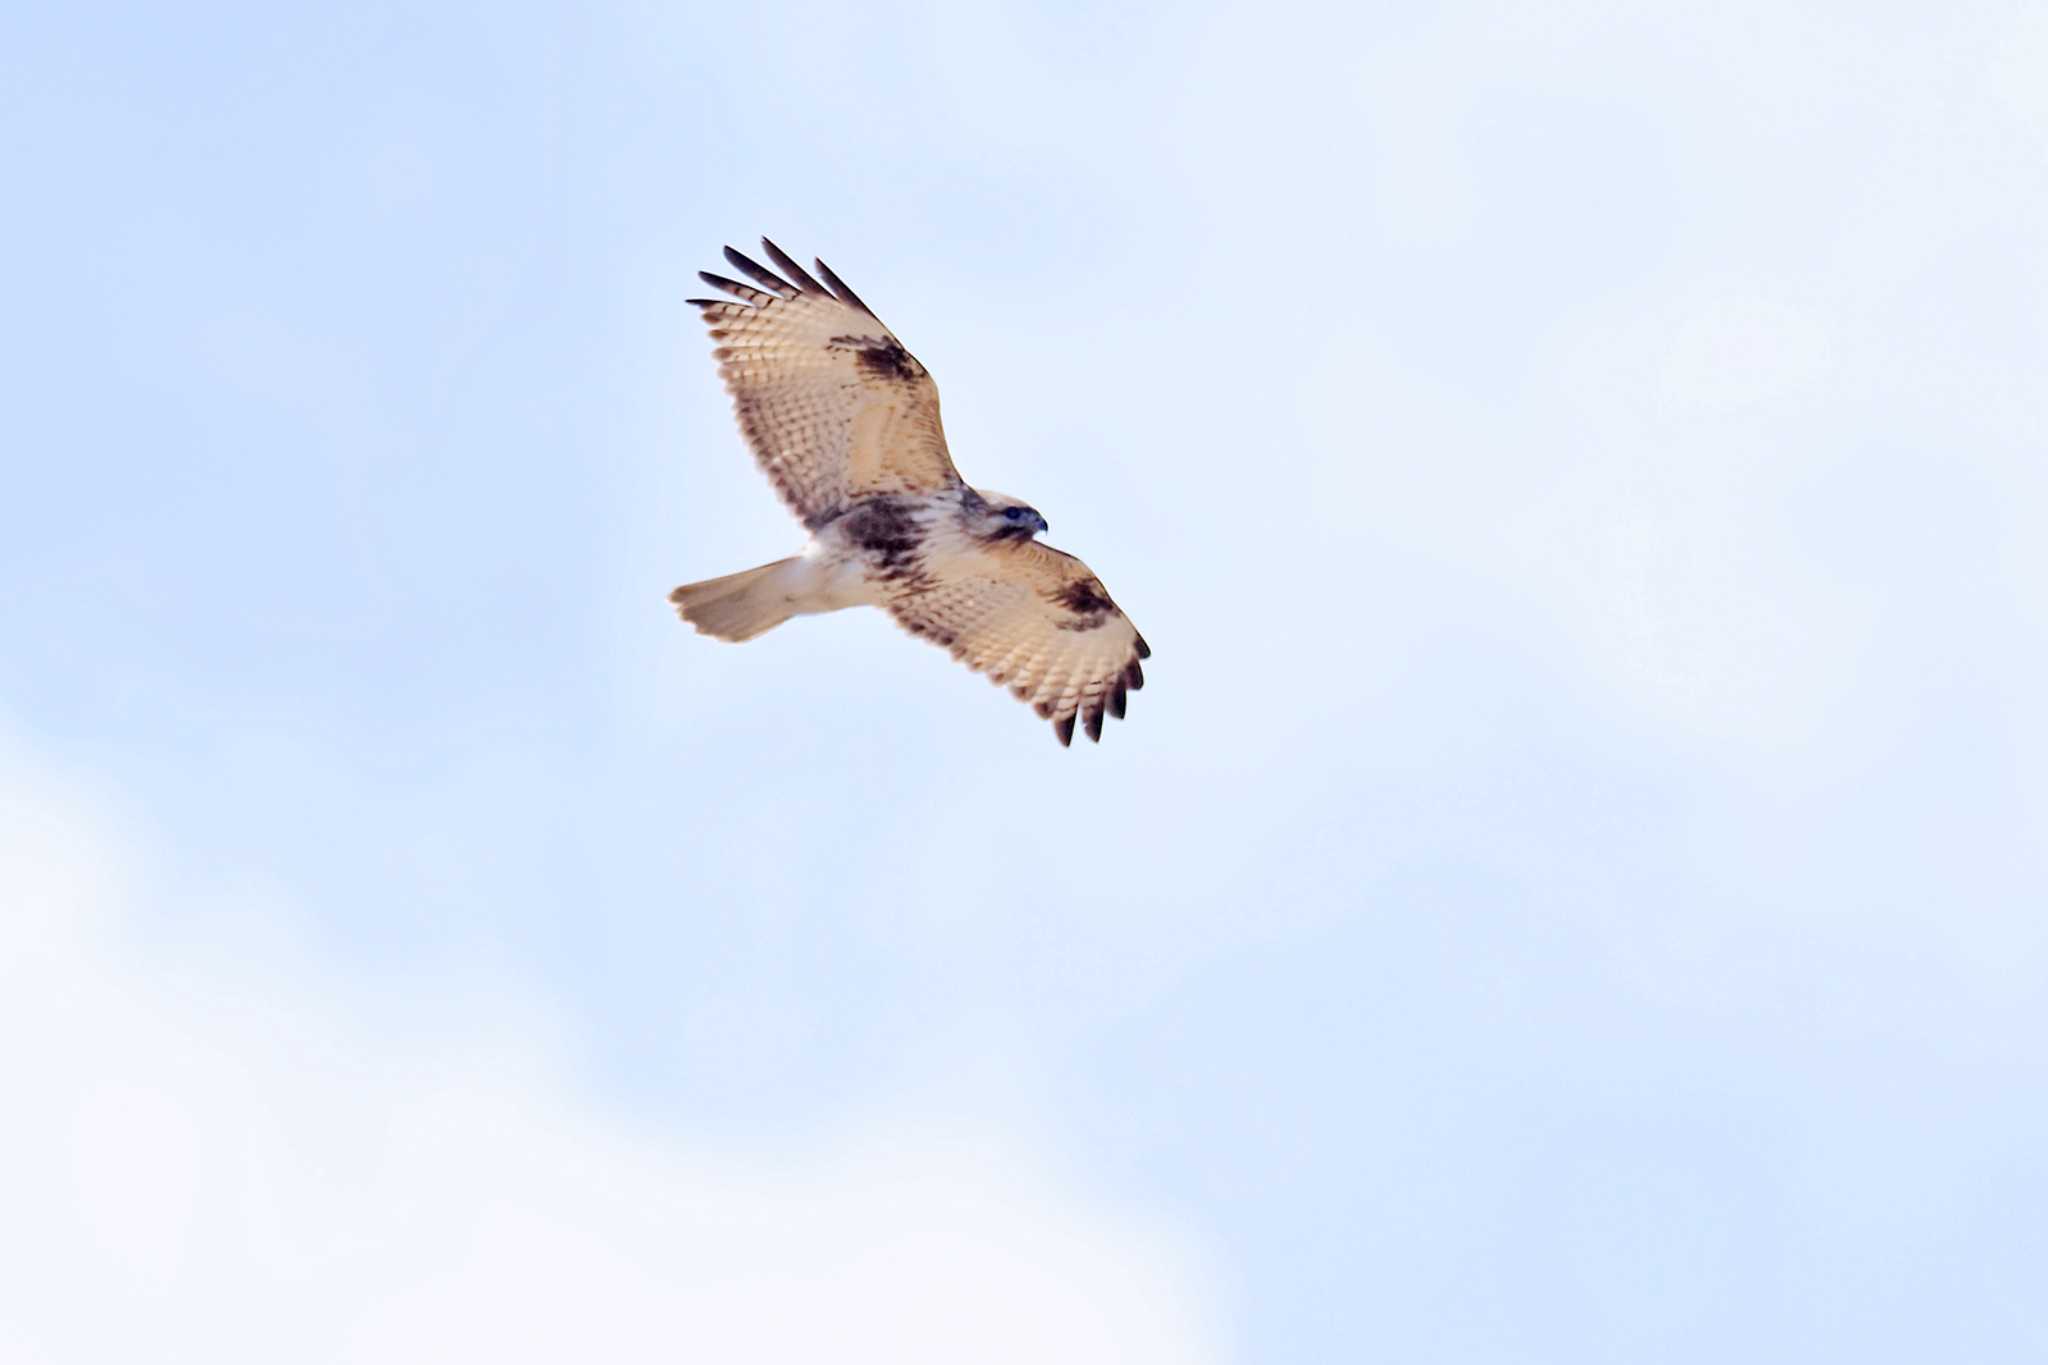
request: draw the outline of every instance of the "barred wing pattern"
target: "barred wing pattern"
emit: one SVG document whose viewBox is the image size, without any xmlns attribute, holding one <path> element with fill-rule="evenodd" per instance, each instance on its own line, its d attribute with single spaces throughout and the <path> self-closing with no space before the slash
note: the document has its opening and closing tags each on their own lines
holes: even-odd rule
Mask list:
<svg viewBox="0 0 2048 1365">
<path fill-rule="evenodd" d="M 699 277 L 738 300 L 694 299 L 718 345 L 713 353 L 747 441 L 784 500 L 811 530 L 829 520 L 854 499 L 877 493 L 929 493 L 960 484 L 941 429 L 937 388 L 927 372 L 863 303 L 822 261 L 815 262 L 821 282 L 765 238 L 762 247 L 784 274 L 778 275 L 728 246 L 724 256 L 753 286 L 703 271 Z"/>
<path fill-rule="evenodd" d="M 1010 690 L 1052 722 L 1061 745 L 1070 744 L 1078 717 L 1088 738 L 1099 742 L 1104 716 L 1124 717 L 1128 692 L 1143 687 L 1142 661 L 1151 649 L 1082 561 L 1034 541 L 997 541 L 965 554 L 927 561 L 888 604 L 888 611 L 911 633 L 948 648 L 955 658 Z"/>
</svg>

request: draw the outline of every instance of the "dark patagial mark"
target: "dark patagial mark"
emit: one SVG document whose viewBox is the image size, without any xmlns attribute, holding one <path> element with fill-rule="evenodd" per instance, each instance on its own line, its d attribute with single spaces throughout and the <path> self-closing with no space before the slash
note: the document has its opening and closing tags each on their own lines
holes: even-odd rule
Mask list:
<svg viewBox="0 0 2048 1365">
<path fill-rule="evenodd" d="M 885 380 L 914 381 L 923 377 L 926 370 L 892 336 L 879 337 L 843 335 L 831 338 L 828 343 L 830 349 L 855 351 L 858 363 L 869 373 Z"/>
</svg>

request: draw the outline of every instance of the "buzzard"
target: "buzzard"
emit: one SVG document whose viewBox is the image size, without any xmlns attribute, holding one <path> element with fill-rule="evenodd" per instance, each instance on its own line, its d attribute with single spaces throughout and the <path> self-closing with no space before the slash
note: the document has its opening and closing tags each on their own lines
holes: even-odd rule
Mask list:
<svg viewBox="0 0 2048 1365">
<path fill-rule="evenodd" d="M 744 572 L 680 586 L 669 595 L 682 617 L 700 632 L 728 641 L 748 641 L 796 615 L 867 605 L 880 606 L 911 634 L 935 643 L 1038 710 L 1063 746 L 1071 743 L 1077 719 L 1090 739 L 1099 741 L 1105 714 L 1123 718 L 1129 692 L 1141 688 L 1148 645 L 1083 562 L 1034 539 L 1048 524 L 1034 508 L 1016 498 L 967 486 L 952 463 L 942 431 L 937 386 L 921 364 L 822 260 L 814 276 L 765 238 L 761 244 L 781 276 L 728 246 L 724 257 L 751 285 L 704 271 L 700 278 L 733 298 L 688 300 L 703 312 L 742 432 L 764 471 L 811 536 L 802 553 Z"/>
</svg>

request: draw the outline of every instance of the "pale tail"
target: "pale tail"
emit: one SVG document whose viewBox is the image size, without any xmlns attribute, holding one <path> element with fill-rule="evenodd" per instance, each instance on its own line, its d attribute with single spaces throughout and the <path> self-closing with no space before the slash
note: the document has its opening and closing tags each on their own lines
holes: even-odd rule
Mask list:
<svg viewBox="0 0 2048 1365">
<path fill-rule="evenodd" d="M 742 572 L 678 587 L 669 595 L 683 619 L 705 634 L 733 642 L 751 639 L 789 619 L 797 609 L 788 590 L 788 578 L 779 572 L 797 561 L 787 559 Z"/>
</svg>

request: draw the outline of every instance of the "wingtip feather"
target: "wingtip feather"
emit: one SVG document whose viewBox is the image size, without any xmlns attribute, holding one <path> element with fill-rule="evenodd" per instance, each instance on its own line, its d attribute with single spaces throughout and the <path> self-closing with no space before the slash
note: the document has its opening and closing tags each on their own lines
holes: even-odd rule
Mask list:
<svg viewBox="0 0 2048 1365">
<path fill-rule="evenodd" d="M 728 263 L 764 288 L 773 291 L 782 297 L 790 297 L 800 292 L 790 283 L 729 245 L 723 248 L 724 257 Z"/>
<path fill-rule="evenodd" d="M 704 283 L 733 296 L 744 303 L 758 308 L 778 300 L 781 295 L 756 288 L 713 272 L 700 270 L 697 275 Z M 713 302 L 731 302 L 728 300 L 714 300 Z"/>
<path fill-rule="evenodd" d="M 762 247 L 776 266 L 795 283 L 799 290 L 827 296 L 828 291 L 797 262 L 772 241 L 764 236 L 761 240 Z"/>
<path fill-rule="evenodd" d="M 821 259 L 815 259 L 814 264 L 818 273 L 825 281 L 834 295 L 842 302 L 873 318 L 875 314 L 855 292 Z"/>
</svg>

